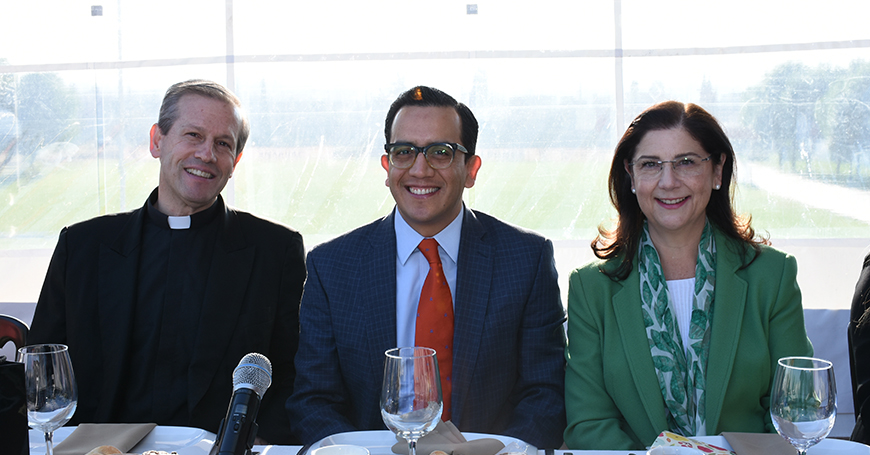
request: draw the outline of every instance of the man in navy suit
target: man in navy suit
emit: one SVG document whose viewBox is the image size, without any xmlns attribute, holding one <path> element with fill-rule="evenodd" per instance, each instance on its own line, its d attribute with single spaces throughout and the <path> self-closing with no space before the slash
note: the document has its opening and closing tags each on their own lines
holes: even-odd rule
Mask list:
<svg viewBox="0 0 870 455">
<path fill-rule="evenodd" d="M 296 358 L 297 375 L 293 394 L 287 404 L 293 430 L 303 443 L 312 443 L 328 435 L 346 431 L 384 429 L 379 404 L 385 351 L 396 346 L 415 346 L 415 315 L 429 264 L 417 247 L 423 238 L 435 238 L 452 298 L 454 311 L 450 419 L 461 431 L 499 434 L 519 438 L 540 448 L 559 448 L 565 426 L 564 385 L 564 311 L 560 299 L 551 241 L 535 233 L 512 226 L 483 213 L 466 208 L 462 201 L 463 190 L 473 186 L 482 161 L 475 153 L 478 125 L 470 109 L 439 90 L 422 86 L 406 91 L 392 105 L 385 120 L 386 154 L 380 158 L 397 208 L 389 215 L 312 249 L 307 258 L 308 275 L 300 310 L 300 343 Z"/>
</svg>

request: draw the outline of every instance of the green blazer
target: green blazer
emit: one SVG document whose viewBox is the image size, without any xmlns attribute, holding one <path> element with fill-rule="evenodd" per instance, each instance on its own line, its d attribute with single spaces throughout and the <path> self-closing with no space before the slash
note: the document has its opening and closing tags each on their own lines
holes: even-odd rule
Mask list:
<svg viewBox="0 0 870 455">
<path fill-rule="evenodd" d="M 637 263 L 626 280 L 615 282 L 598 270 L 603 261 L 595 261 L 574 271 L 569 279 L 566 390 L 567 427 L 564 435 L 567 446 L 572 449 L 641 450 L 653 443 L 660 432 L 668 430 L 666 408 L 654 367 L 642 318 Z M 811 356 L 813 351 L 805 329 L 800 291 L 796 281 L 797 266 L 794 257 L 765 246 L 751 265 L 742 269 L 738 242 L 727 238 L 717 230 L 715 236 L 717 250 L 715 299 L 706 383 L 706 434 L 714 435 L 724 431 L 741 432 L 774 432 L 769 413 L 769 392 L 777 359 L 791 355 Z M 750 247 L 748 258 L 756 256 Z"/>
</svg>

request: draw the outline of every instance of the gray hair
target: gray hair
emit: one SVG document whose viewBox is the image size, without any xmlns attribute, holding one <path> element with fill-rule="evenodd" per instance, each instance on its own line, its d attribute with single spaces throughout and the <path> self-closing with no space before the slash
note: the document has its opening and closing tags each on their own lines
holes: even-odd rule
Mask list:
<svg viewBox="0 0 870 455">
<path fill-rule="evenodd" d="M 230 91 L 225 87 L 215 82 L 201 79 L 194 79 L 173 84 L 167 91 L 163 99 L 157 124 L 162 134 L 168 134 L 178 117 L 178 102 L 184 95 L 194 94 L 225 102 L 237 109 L 241 118 L 241 125 L 237 137 L 237 142 L 235 146 L 235 156 L 237 157 L 241 154 L 250 132 L 250 125 L 246 115 L 242 109 L 240 100 Z"/>
</svg>

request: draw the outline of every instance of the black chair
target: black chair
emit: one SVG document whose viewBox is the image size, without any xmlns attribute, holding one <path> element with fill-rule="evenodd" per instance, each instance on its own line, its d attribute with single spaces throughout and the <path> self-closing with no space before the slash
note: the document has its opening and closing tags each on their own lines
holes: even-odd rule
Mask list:
<svg viewBox="0 0 870 455">
<path fill-rule="evenodd" d="M 26 345 L 27 336 L 29 329 L 27 324 L 21 320 L 12 316 L 4 315 L 0 314 L 0 349 L 8 342 L 11 341 L 17 349 Z"/>
</svg>

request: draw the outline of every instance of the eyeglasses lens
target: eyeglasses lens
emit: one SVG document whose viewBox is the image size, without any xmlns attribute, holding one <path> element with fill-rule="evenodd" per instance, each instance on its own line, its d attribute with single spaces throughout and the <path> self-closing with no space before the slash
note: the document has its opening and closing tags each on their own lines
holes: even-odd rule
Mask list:
<svg viewBox="0 0 870 455">
<path fill-rule="evenodd" d="M 417 155 L 415 147 L 409 146 L 401 145 L 399 146 L 393 146 L 388 149 L 388 155 L 393 166 L 400 168 L 404 168 L 411 167 Z"/>
<path fill-rule="evenodd" d="M 426 150 L 426 156 L 432 168 L 441 169 L 448 167 L 452 162 L 454 154 L 453 148 L 446 144 L 436 144 L 429 146 Z"/>
</svg>

